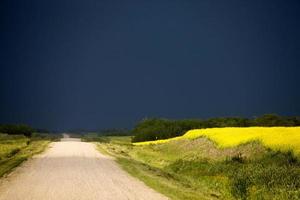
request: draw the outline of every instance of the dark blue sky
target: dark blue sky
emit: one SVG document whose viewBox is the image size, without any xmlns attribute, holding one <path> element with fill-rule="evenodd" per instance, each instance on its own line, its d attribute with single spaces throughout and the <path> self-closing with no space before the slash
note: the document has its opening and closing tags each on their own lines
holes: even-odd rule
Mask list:
<svg viewBox="0 0 300 200">
<path fill-rule="evenodd" d="M 223 116 L 239 116 L 250 117 L 268 113 L 277 113 L 283 115 L 300 115 L 300 2 L 295 0 L 280 1 L 246 0 L 194 0 L 162 0 L 110 1 L 90 0 L 72 1 L 66 0 L 32 1 L 0 0 L 0 20 L 1 24 L 0 43 L 0 87 L 1 91 L 0 104 L 0 123 L 27 123 L 33 126 L 54 129 L 130 127 L 136 122 L 145 117 L 190 118 L 203 118 Z"/>
</svg>

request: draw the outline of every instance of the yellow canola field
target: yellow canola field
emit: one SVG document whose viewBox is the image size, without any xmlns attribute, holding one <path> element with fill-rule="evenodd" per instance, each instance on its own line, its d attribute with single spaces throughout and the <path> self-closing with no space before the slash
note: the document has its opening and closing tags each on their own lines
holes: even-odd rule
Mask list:
<svg viewBox="0 0 300 200">
<path fill-rule="evenodd" d="M 234 147 L 247 142 L 257 140 L 261 141 L 265 146 L 275 150 L 283 150 L 281 151 L 293 150 L 295 153 L 300 154 L 300 127 L 242 127 L 244 128 L 236 127 L 229 127 L 225 128 L 219 128 L 197 129 L 191 130 L 184 134 L 183 136 L 162 140 L 135 143 L 133 144 L 138 145 L 157 144 L 164 143 L 175 140 L 188 139 L 195 139 L 201 137 L 206 137 L 215 142 L 221 148 Z"/>
</svg>

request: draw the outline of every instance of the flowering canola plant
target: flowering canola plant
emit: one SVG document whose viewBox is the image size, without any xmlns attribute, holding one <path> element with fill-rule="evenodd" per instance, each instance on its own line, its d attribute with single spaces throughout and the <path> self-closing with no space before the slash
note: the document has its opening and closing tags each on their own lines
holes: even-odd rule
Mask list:
<svg viewBox="0 0 300 200">
<path fill-rule="evenodd" d="M 224 128 L 219 128 L 197 129 L 191 130 L 185 133 L 183 136 L 162 140 L 143 142 L 133 143 L 136 145 L 159 144 L 168 142 L 176 140 L 187 139 L 195 139 L 201 137 L 206 137 L 215 142 L 218 146 L 220 148 L 234 147 L 248 142 L 257 140 L 261 142 L 265 146 L 275 150 L 283 150 L 281 151 L 293 150 L 296 154 L 300 154 L 300 127 L 228 127 Z"/>
</svg>

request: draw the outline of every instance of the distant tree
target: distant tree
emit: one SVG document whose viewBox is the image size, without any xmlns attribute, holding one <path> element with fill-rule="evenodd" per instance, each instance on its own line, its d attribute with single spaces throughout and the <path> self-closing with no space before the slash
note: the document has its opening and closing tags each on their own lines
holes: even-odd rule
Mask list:
<svg viewBox="0 0 300 200">
<path fill-rule="evenodd" d="M 297 116 L 296 118 L 286 117 L 280 116 L 276 114 L 265 114 L 264 116 L 258 117 L 254 119 L 254 124 L 257 126 L 293 126 L 297 125 Z"/>
<path fill-rule="evenodd" d="M 101 130 L 99 131 L 99 135 L 106 136 L 128 136 L 132 135 L 131 131 L 130 131 L 126 129 L 121 129 L 116 128 L 112 129 L 107 129 Z"/>
<path fill-rule="evenodd" d="M 35 128 L 35 132 L 40 133 L 50 133 L 50 131 L 46 129 L 40 128 L 36 129 Z"/>
<path fill-rule="evenodd" d="M 23 124 L 15 125 L 10 124 L 6 124 L 4 125 L 0 125 L 0 131 L 1 133 L 5 133 L 11 135 L 23 135 L 29 137 L 31 137 L 32 133 L 33 133 L 34 129 L 27 125 Z"/>
</svg>

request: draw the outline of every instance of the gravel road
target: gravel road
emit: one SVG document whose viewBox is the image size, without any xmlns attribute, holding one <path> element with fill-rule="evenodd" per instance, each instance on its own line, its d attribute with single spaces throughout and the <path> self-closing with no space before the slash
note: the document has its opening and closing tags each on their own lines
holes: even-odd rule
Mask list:
<svg viewBox="0 0 300 200">
<path fill-rule="evenodd" d="M 125 172 L 115 163 L 113 159 L 107 156 L 100 154 L 92 143 L 81 142 L 77 139 L 68 138 L 66 137 L 60 142 L 56 142 L 52 143 L 50 148 L 44 153 L 24 163 L 8 176 L 0 180 L 0 200 L 124 200 L 165 200 L 167 198 L 160 194 L 149 188 L 142 182 L 132 177 Z"/>
</svg>

